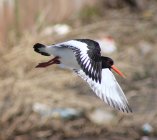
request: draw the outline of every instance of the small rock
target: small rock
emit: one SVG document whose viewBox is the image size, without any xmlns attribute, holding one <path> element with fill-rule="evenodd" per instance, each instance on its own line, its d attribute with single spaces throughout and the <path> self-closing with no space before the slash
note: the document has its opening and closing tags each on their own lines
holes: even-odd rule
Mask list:
<svg viewBox="0 0 157 140">
<path fill-rule="evenodd" d="M 39 103 L 35 103 L 32 108 L 34 112 L 38 113 L 39 114 L 43 117 L 49 117 L 57 119 L 61 119 L 68 120 L 78 118 L 82 116 L 83 115 L 83 111 L 81 110 L 77 110 L 73 108 L 51 108 L 48 106 L 44 104 Z"/>
<path fill-rule="evenodd" d="M 144 136 L 140 139 L 143 140 L 150 140 L 148 136 Z"/>
<path fill-rule="evenodd" d="M 15 135 L 14 140 L 33 140 L 30 136 L 26 135 L 18 135 L 20 136 L 16 136 Z"/>
<path fill-rule="evenodd" d="M 142 127 L 142 131 L 146 134 L 149 134 L 153 132 L 153 128 L 149 123 L 145 123 Z"/>
<path fill-rule="evenodd" d="M 88 116 L 89 120 L 94 123 L 100 125 L 105 125 L 103 124 L 108 125 L 115 123 L 115 117 L 112 113 L 102 109 L 95 109 L 95 110 L 91 112 Z"/>
<path fill-rule="evenodd" d="M 116 51 L 117 49 L 116 44 L 113 38 L 111 37 L 104 37 L 102 38 L 97 40 L 98 44 L 99 43 L 102 53 L 106 54 L 110 54 Z"/>
<path fill-rule="evenodd" d="M 69 26 L 65 24 L 56 24 L 53 28 L 54 32 L 55 32 L 59 35 L 65 35 L 69 33 L 71 29 L 70 26 Z"/>
<path fill-rule="evenodd" d="M 157 137 L 152 137 L 146 136 L 142 136 L 141 140 L 157 140 Z"/>
<path fill-rule="evenodd" d="M 41 35 L 44 36 L 48 36 L 53 34 L 54 32 L 53 26 L 49 26 L 47 27 L 46 27 L 42 30 Z"/>
<path fill-rule="evenodd" d="M 82 111 L 71 108 L 58 108 L 53 110 L 52 111 L 52 116 L 55 118 L 57 116 L 64 119 L 68 120 L 81 117 L 82 115 Z"/>
<path fill-rule="evenodd" d="M 54 34 L 60 35 L 64 35 L 68 34 L 71 30 L 70 26 L 65 24 L 57 24 L 53 26 L 49 26 L 44 29 L 41 33 L 42 36 L 48 36 Z"/>
<path fill-rule="evenodd" d="M 33 111 L 40 114 L 41 116 L 45 116 L 46 115 L 47 116 L 49 111 L 51 110 L 50 107 L 44 104 L 40 103 L 34 103 L 32 107 Z"/>
<path fill-rule="evenodd" d="M 149 53 L 152 49 L 152 45 L 149 43 L 145 41 L 141 41 L 139 44 L 139 48 L 143 56 L 144 55 L 145 55 Z"/>
</svg>

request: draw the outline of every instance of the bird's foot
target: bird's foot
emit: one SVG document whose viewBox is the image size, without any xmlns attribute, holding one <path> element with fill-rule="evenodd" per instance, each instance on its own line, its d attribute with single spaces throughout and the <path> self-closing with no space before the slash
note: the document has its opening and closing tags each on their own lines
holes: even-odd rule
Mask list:
<svg viewBox="0 0 157 140">
<path fill-rule="evenodd" d="M 40 63 L 35 67 L 38 68 L 42 68 L 55 64 L 60 64 L 59 57 L 58 56 L 52 59 L 47 62 Z"/>
</svg>

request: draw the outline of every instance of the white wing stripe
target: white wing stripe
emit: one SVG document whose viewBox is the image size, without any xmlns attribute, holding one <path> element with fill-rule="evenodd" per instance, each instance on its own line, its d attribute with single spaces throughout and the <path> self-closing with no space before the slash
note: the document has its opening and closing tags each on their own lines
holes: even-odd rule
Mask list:
<svg viewBox="0 0 157 140">
<path fill-rule="evenodd" d="M 83 63 L 85 66 L 86 62 L 87 64 L 88 58 L 86 57 Z"/>
<path fill-rule="evenodd" d="M 81 50 L 81 52 L 85 53 L 88 52 L 86 51 L 90 49 L 87 48 L 87 44 L 76 40 L 72 40 L 65 42 L 57 44 L 59 45 L 64 45 L 73 46 Z"/>
<path fill-rule="evenodd" d="M 104 101 L 111 106 L 124 112 L 131 112 L 131 110 L 129 106 L 125 96 L 123 92 L 112 73 L 109 69 L 103 69 L 102 72 L 102 80 L 101 84 L 97 83 L 87 76 L 82 70 L 76 71 L 76 73 L 88 83 L 92 89 L 96 94 L 96 95 Z"/>
<path fill-rule="evenodd" d="M 91 61 L 87 60 L 88 61 L 85 67 L 87 68 L 90 62 Z"/>
</svg>

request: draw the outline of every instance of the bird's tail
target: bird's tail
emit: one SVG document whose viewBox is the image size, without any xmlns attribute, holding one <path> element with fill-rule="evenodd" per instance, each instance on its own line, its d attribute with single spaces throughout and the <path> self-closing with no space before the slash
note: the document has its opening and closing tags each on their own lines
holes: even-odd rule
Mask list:
<svg viewBox="0 0 157 140">
<path fill-rule="evenodd" d="M 36 52 L 41 54 L 45 56 L 49 56 L 51 55 L 47 52 L 46 47 L 45 45 L 38 43 L 36 43 L 33 48 L 34 48 L 34 52 L 35 50 Z"/>
</svg>

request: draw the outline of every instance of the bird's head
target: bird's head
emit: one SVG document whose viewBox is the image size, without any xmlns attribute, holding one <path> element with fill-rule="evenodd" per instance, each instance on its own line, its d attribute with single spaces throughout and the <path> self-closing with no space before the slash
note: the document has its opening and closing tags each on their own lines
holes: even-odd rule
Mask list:
<svg viewBox="0 0 157 140">
<path fill-rule="evenodd" d="M 112 69 L 118 74 L 122 77 L 125 78 L 125 76 L 114 64 L 114 62 L 111 58 L 107 57 L 101 57 L 102 61 L 102 67 L 103 69 L 106 68 Z"/>
</svg>

